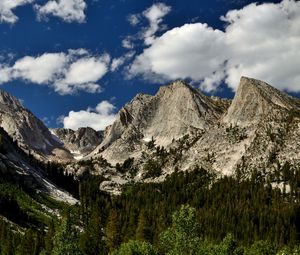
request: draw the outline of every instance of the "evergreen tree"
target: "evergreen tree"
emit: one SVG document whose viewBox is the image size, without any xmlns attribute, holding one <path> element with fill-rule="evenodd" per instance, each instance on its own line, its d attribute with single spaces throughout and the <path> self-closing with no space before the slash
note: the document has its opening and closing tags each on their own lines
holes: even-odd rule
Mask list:
<svg viewBox="0 0 300 255">
<path fill-rule="evenodd" d="M 113 210 L 111 210 L 107 221 L 106 232 L 106 244 L 109 251 L 111 252 L 117 248 L 119 246 L 120 242 L 120 226 L 119 222 L 118 213 L 114 208 Z"/>
<path fill-rule="evenodd" d="M 138 218 L 138 222 L 136 230 L 136 239 L 142 241 L 149 240 L 150 238 L 150 232 L 148 220 L 145 214 L 145 212 L 146 211 L 142 210 L 141 211 Z"/>
</svg>

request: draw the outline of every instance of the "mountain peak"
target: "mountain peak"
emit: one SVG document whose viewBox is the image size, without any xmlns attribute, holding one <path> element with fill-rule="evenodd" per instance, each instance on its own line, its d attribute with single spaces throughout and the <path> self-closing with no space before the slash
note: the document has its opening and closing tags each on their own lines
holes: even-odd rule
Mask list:
<svg viewBox="0 0 300 255">
<path fill-rule="evenodd" d="M 158 94 L 162 94 L 168 91 L 172 93 L 173 93 L 178 90 L 185 90 L 191 92 L 189 91 L 194 91 L 194 90 L 189 84 L 182 80 L 177 80 L 165 86 L 161 86 L 158 92 Z"/>
<path fill-rule="evenodd" d="M 64 149 L 60 148 L 61 144 L 54 138 L 46 126 L 35 116 L 29 111 L 23 107 L 19 100 L 15 97 L 4 91 L 0 90 L 0 125 L 14 140 L 18 141 L 18 144 L 26 151 L 30 151 L 38 157 L 43 159 L 53 157 L 61 157 L 63 160 L 67 157 L 71 158 L 71 155 L 66 155 L 68 154 Z"/>
<path fill-rule="evenodd" d="M 223 120 L 225 123 L 229 123 L 243 125 L 251 123 L 258 122 L 261 118 L 267 114 L 272 110 L 280 108 L 285 109 L 297 108 L 298 107 L 295 103 L 298 99 L 293 98 L 286 94 L 278 90 L 265 82 L 255 79 L 242 76 L 240 82 L 238 89 L 230 107 L 229 108 L 227 113 Z"/>
<path fill-rule="evenodd" d="M 196 133 L 199 130 L 205 130 L 217 123 L 227 108 L 227 103 L 226 105 L 219 101 L 215 101 L 193 88 L 185 82 L 179 80 L 160 88 L 157 94 L 153 96 L 145 95 L 141 95 L 137 96 L 121 109 L 115 122 L 108 129 L 100 146 L 95 150 L 93 155 L 106 148 L 102 155 L 107 159 L 113 162 L 120 162 L 137 152 L 135 148 L 148 141 L 154 138 L 156 145 L 167 146 L 184 135 Z"/>
<path fill-rule="evenodd" d="M 0 105 L 1 103 L 0 109 L 4 107 L 9 107 L 14 109 L 18 109 L 23 107 L 19 100 L 18 99 L 7 92 L 3 90 L 0 90 Z"/>
</svg>

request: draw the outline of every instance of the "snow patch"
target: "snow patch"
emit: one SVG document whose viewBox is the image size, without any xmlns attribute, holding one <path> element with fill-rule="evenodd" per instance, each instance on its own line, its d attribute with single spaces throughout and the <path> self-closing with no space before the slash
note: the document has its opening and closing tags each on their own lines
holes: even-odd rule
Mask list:
<svg viewBox="0 0 300 255">
<path fill-rule="evenodd" d="M 50 132 L 52 136 L 53 139 L 57 142 L 63 145 L 64 143 L 58 138 L 60 137 L 57 137 L 53 130 L 50 130 Z"/>
</svg>

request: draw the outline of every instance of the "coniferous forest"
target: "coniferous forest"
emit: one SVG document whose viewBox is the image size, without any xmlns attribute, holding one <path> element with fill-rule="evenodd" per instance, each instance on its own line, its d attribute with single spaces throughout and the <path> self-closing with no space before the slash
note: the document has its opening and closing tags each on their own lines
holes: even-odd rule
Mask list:
<svg viewBox="0 0 300 255">
<path fill-rule="evenodd" d="M 112 196 L 99 190 L 99 186 L 103 178 L 99 176 L 84 176 L 78 181 L 69 182 L 65 188 L 79 198 L 80 204 L 70 207 L 24 187 L 11 184 L 9 180 L 1 178 L 0 191 L 1 215 L 0 234 L 1 239 L 0 246 L 1 254 L 163 254 L 300 254 L 299 246 L 300 224 L 300 169 L 293 169 L 286 163 L 283 168 L 267 178 L 259 172 L 253 173 L 250 178 L 226 177 L 218 178 L 208 170 L 197 168 L 190 172 L 178 172 L 171 175 L 162 183 L 135 184 L 126 186 L 121 196 Z M 59 184 L 62 172 L 61 166 L 57 164 L 43 166 L 46 173 L 51 169 L 51 179 Z M 60 213 L 55 217 L 50 217 L 41 211 L 40 204 L 45 204 L 49 208 L 59 208 Z M 282 189 L 272 187 L 276 181 L 284 184 Z M 68 175 L 64 178 L 74 178 Z"/>
</svg>

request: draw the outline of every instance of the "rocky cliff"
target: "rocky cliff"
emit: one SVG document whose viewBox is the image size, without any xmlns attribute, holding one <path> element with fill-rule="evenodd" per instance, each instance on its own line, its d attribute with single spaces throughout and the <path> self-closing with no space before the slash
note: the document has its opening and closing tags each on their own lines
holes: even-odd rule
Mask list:
<svg viewBox="0 0 300 255">
<path fill-rule="evenodd" d="M 79 129 L 75 131 L 71 129 L 58 128 L 56 129 L 51 129 L 51 132 L 63 143 L 65 148 L 67 149 L 74 155 L 75 159 L 80 159 L 92 151 L 102 142 L 103 138 L 103 132 L 101 131 L 96 131 L 93 129 L 89 127 L 84 127 L 86 128 L 79 128 Z"/>
<path fill-rule="evenodd" d="M 229 106 L 229 102 L 225 100 L 219 100 L 211 98 L 194 89 L 183 81 L 177 81 L 169 85 L 161 87 L 157 94 L 154 96 L 139 94 L 129 103 L 122 108 L 119 113 L 117 119 L 107 131 L 102 143 L 96 149 L 91 155 L 95 156 L 100 154 L 110 162 L 122 162 L 130 156 L 137 156 L 141 153 L 143 145 L 154 138 L 156 145 L 167 146 L 174 141 L 187 134 L 194 134 L 210 128 L 216 124 Z"/>
<path fill-rule="evenodd" d="M 47 127 L 36 117 L 29 111 L 22 106 L 18 99 L 11 95 L 5 92 L 0 90 L 0 125 L 14 140 L 18 142 L 19 146 L 25 150 L 33 154 L 37 157 L 41 159 L 55 159 L 68 160 L 72 158 L 69 152 L 63 148 L 62 144 L 52 135 Z"/>
<path fill-rule="evenodd" d="M 139 95 L 135 98 L 121 110 L 115 123 L 109 128 L 106 136 L 94 156 L 102 156 L 113 164 L 120 163 L 115 172 L 103 185 L 103 189 L 116 191 L 122 182 L 138 181 L 163 181 L 168 174 L 178 170 L 184 171 L 200 167 L 207 169 L 221 175 L 232 175 L 239 174 L 246 178 L 254 171 L 260 171 L 265 174 L 265 178 L 275 170 L 280 170 L 287 162 L 291 165 L 296 167 L 300 162 L 300 113 L 299 100 L 281 92 L 264 82 L 243 76 L 233 101 L 207 97 L 182 82 L 177 82 L 162 88 L 155 96 Z M 122 166 L 123 161 L 131 156 L 135 159 L 132 167 L 126 169 L 127 160 Z M 120 180 L 120 167 L 125 173 Z"/>
</svg>

